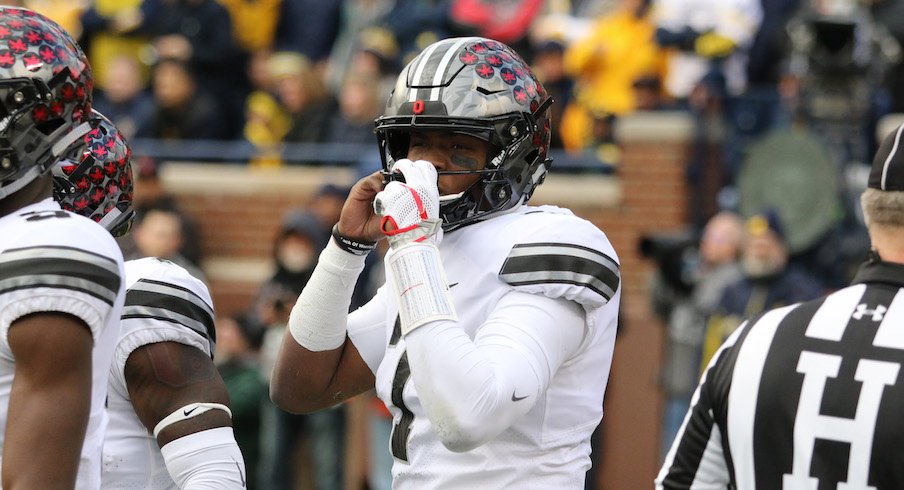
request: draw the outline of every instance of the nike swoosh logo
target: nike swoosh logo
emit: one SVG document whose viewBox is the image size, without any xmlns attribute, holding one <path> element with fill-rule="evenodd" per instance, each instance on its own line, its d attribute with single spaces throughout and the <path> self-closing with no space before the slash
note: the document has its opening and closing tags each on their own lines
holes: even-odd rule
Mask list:
<svg viewBox="0 0 904 490">
<path fill-rule="evenodd" d="M 188 416 L 198 408 L 199 407 L 195 407 L 189 410 L 184 410 L 183 413 L 184 416 Z"/>
<path fill-rule="evenodd" d="M 511 398 L 511 399 L 513 402 L 517 402 L 525 399 L 529 397 L 529 395 L 521 397 L 517 397 L 514 391 Z"/>
<path fill-rule="evenodd" d="M 456 282 L 455 283 L 449 284 L 448 288 L 450 289 L 458 285 L 460 283 Z"/>
</svg>

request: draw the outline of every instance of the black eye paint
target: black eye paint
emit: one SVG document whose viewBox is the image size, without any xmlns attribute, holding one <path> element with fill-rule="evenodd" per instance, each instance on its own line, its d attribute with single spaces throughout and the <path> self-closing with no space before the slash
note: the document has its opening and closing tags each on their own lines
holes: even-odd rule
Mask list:
<svg viewBox="0 0 904 490">
<path fill-rule="evenodd" d="M 477 170 L 479 167 L 478 159 L 470 156 L 455 152 L 453 152 L 451 156 L 451 163 L 457 167 L 462 168 L 468 170 Z"/>
</svg>

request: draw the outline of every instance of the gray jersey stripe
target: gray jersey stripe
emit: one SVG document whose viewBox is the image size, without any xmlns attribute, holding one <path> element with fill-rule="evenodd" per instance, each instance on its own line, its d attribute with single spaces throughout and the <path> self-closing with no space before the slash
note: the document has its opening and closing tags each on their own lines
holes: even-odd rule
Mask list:
<svg viewBox="0 0 904 490">
<path fill-rule="evenodd" d="M 6 264 L 18 261 L 36 259 L 46 260 L 53 259 L 60 259 L 73 262 L 82 262 L 106 269 L 118 276 L 119 272 L 116 261 L 112 258 L 87 251 L 82 249 L 69 247 L 52 247 L 42 246 L 40 247 L 35 247 L 12 249 L 5 250 L 0 255 L 0 269 Z"/>
<path fill-rule="evenodd" d="M 185 326 L 205 338 L 211 340 L 208 335 L 206 326 L 201 322 L 187 316 L 178 313 L 166 308 L 143 306 L 145 305 L 126 305 L 123 310 L 122 320 L 147 319 L 157 319 Z"/>
<path fill-rule="evenodd" d="M 201 298 L 189 290 L 173 285 L 156 281 L 152 282 L 143 279 L 138 281 L 129 288 L 129 291 L 143 291 L 156 293 L 167 296 L 170 296 L 187 301 L 204 310 L 213 318 L 214 312 L 211 306 Z"/>
<path fill-rule="evenodd" d="M 532 244 L 530 245 L 517 245 L 510 251 L 508 257 L 511 258 L 528 256 L 551 255 L 569 255 L 582 258 L 596 262 L 618 274 L 618 264 L 611 258 L 603 253 L 582 247 L 565 244 Z"/>
<path fill-rule="evenodd" d="M 79 280 L 86 280 L 94 283 L 98 286 L 113 291 L 118 291 L 122 281 L 118 273 L 98 264 L 61 258 L 34 258 L 4 262 L 0 268 L 0 280 L 6 280 L 20 277 L 39 276 L 64 276 Z"/>
<path fill-rule="evenodd" d="M 36 274 L 32 275 L 22 275 L 0 280 L 0 294 L 15 290 L 44 288 L 67 289 L 91 295 L 111 305 L 114 303 L 118 292 L 99 284 L 92 280 L 56 274 Z"/>
<path fill-rule="evenodd" d="M 571 284 L 584 285 L 597 292 L 608 300 L 612 298 L 615 292 L 612 288 L 601 280 L 592 275 L 569 271 L 552 271 L 545 270 L 541 271 L 537 271 L 514 273 L 502 273 L 498 276 L 507 283 L 513 286 L 546 283 L 567 283 Z"/>
</svg>

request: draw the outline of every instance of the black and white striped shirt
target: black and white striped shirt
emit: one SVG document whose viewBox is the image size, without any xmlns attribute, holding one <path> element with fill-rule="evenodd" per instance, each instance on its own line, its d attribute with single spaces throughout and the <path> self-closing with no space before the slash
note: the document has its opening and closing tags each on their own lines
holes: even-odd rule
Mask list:
<svg viewBox="0 0 904 490">
<path fill-rule="evenodd" d="M 904 375 L 900 372 L 904 359 L 904 265 L 871 260 L 861 267 L 852 285 L 820 299 L 769 311 L 747 321 L 725 342 L 708 367 L 692 399 L 691 408 L 657 478 L 655 488 L 676 489 L 903 489 L 904 483 Z"/>
</svg>

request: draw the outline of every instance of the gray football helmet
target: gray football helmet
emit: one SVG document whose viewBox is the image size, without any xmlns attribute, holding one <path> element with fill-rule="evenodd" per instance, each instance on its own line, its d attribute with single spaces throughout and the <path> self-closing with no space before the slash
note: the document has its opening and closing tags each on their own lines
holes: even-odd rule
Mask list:
<svg viewBox="0 0 904 490">
<path fill-rule="evenodd" d="M 135 214 L 132 204 L 133 196 L 133 181 L 131 163 L 131 149 L 120 132 L 108 119 L 98 112 L 92 110 L 91 129 L 83 138 L 84 145 L 81 156 L 75 160 L 63 159 L 52 167 L 54 178 L 54 197 L 64 209 L 90 218 L 102 225 L 115 236 L 122 236 L 130 230 Z"/>
<path fill-rule="evenodd" d="M 17 191 L 44 173 L 62 157 L 77 151 L 83 136 L 91 129 L 88 119 L 91 108 L 93 78 L 87 58 L 72 38 L 57 24 L 43 15 L 24 8 L 0 7 L 0 200 Z"/>
<path fill-rule="evenodd" d="M 494 149 L 484 170 L 442 171 L 439 175 L 477 173 L 482 176 L 471 188 L 459 195 L 441 197 L 440 215 L 446 232 L 489 217 L 527 201 L 537 186 L 541 184 L 551 163 L 548 154 L 550 138 L 550 117 L 548 109 L 552 101 L 525 61 L 511 48 L 500 42 L 480 37 L 443 39 L 429 46 L 403 69 L 389 98 L 384 115 L 376 119 L 376 129 L 383 165 L 384 179 L 392 181 L 394 161 L 406 157 L 411 130 L 440 130 L 471 134 L 489 141 Z"/>
</svg>

